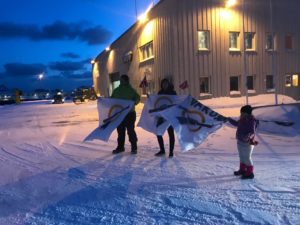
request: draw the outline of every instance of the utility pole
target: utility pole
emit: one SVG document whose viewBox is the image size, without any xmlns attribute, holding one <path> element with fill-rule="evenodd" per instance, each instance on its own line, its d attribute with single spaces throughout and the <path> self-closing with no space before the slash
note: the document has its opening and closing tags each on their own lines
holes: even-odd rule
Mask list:
<svg viewBox="0 0 300 225">
<path fill-rule="evenodd" d="M 275 37 L 274 32 L 273 15 L 273 7 L 272 0 L 269 0 L 270 14 L 270 29 L 272 37 L 272 45 L 273 43 L 272 49 L 273 47 L 271 54 L 271 68 L 272 74 L 274 78 L 275 83 L 274 88 L 275 86 L 275 104 L 278 105 L 278 78 L 276 73 L 275 64 Z"/>
<path fill-rule="evenodd" d="M 248 73 L 247 69 L 247 65 L 246 50 L 246 44 L 245 27 L 245 0 L 243 0 L 242 5 L 243 3 L 242 7 L 243 9 L 242 18 L 242 23 L 243 37 L 244 53 L 243 62 L 244 60 L 244 80 L 246 91 L 245 95 L 246 97 L 246 102 L 247 106 L 249 102 L 248 99 L 248 90 L 247 73 Z"/>
</svg>

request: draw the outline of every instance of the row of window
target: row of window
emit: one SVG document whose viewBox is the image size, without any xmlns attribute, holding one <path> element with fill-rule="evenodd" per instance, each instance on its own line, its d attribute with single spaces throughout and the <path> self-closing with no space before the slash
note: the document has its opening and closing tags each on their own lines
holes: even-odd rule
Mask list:
<svg viewBox="0 0 300 225">
<path fill-rule="evenodd" d="M 201 51 L 206 51 L 210 50 L 210 31 L 198 31 L 198 50 Z M 229 31 L 229 51 L 240 51 L 240 32 Z M 256 49 L 256 33 L 254 32 L 245 32 L 244 38 L 245 50 L 248 51 L 255 51 Z M 276 48 L 276 37 L 275 35 L 271 33 L 267 33 L 266 36 L 265 45 L 265 49 L 269 51 L 275 50 Z M 285 37 L 285 49 L 288 50 L 293 50 L 294 48 L 294 38 L 292 34 L 286 34 Z"/>
<path fill-rule="evenodd" d="M 210 51 L 210 31 L 198 31 L 198 51 Z M 240 51 L 241 47 L 240 46 L 240 32 L 229 31 L 229 51 Z M 153 50 L 153 41 L 152 41 L 140 47 L 140 62 L 150 59 L 154 57 Z M 246 51 L 256 51 L 256 33 L 252 32 L 245 32 L 244 38 L 245 48 Z M 276 49 L 276 36 L 270 33 L 266 33 L 265 48 L 268 51 L 272 51 Z M 292 34 L 285 34 L 285 50 L 294 50 L 294 38 Z"/>
<path fill-rule="evenodd" d="M 200 85 L 200 94 L 204 95 L 211 94 L 211 82 L 210 77 L 200 77 L 199 81 Z M 231 76 L 230 79 L 230 93 L 236 93 L 240 91 L 241 80 L 240 76 Z M 299 83 L 299 76 L 300 75 L 296 74 L 291 75 L 287 74 L 286 76 L 285 85 L 287 87 L 298 87 Z M 273 75 L 266 75 L 265 82 L 265 88 L 267 92 L 273 92 L 274 90 L 274 79 Z M 248 92 L 252 92 L 255 93 L 255 84 L 256 76 L 254 75 L 250 75 L 248 76 L 247 77 L 247 82 Z M 155 86 L 153 81 L 148 81 L 148 85 L 150 85 L 146 88 L 143 88 L 143 94 L 147 94 L 155 93 Z"/>
<path fill-rule="evenodd" d="M 289 75 L 289 73 L 286 77 L 285 86 L 288 87 L 298 87 L 299 83 L 299 75 L 297 74 Z M 200 93 L 211 93 L 210 88 L 210 77 L 201 77 L 200 80 Z M 240 76 L 231 76 L 230 79 L 230 91 L 240 91 Z M 273 75 L 266 75 L 265 83 L 265 87 L 267 91 L 273 91 L 274 89 L 274 80 Z M 253 91 L 255 90 L 255 81 L 256 77 L 253 75 L 249 75 L 251 76 L 247 76 L 247 86 L 248 90 Z"/>
</svg>

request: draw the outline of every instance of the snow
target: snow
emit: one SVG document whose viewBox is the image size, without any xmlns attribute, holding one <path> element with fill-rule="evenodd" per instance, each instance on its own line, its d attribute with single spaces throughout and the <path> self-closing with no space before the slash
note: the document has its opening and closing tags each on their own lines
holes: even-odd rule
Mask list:
<svg viewBox="0 0 300 225">
<path fill-rule="evenodd" d="M 300 224 L 300 128 L 299 105 L 264 107 L 255 109 L 254 113 L 259 119 L 270 120 L 287 120 L 295 122 L 293 126 L 287 127 L 271 122 L 262 122 L 257 137 L 259 144 L 254 150 L 255 178 L 251 180 L 242 180 L 232 175 L 239 162 L 236 147 L 235 128 L 226 125 L 211 135 L 196 149 L 182 154 L 177 141 L 175 148 L 175 157 L 171 159 L 167 157 L 153 157 L 158 150 L 156 137 L 140 128 L 136 129 L 139 139 L 137 156 L 129 153 L 130 145 L 126 142 L 126 152 L 119 155 L 112 155 L 111 151 L 115 148 L 117 135 L 114 131 L 108 143 L 97 140 L 83 141 L 97 128 L 98 120 L 96 101 L 78 105 L 68 102 L 64 104 L 54 105 L 47 101 L 37 102 L 26 102 L 19 105 L 10 105 L 0 106 L 0 224 L 168 224 L 296 224 Z M 245 102 L 245 97 L 237 98 L 224 98 L 205 99 L 201 102 L 226 116 L 238 117 L 240 108 Z M 259 95 L 248 98 L 252 106 L 270 105 L 274 103 L 274 95 Z M 286 96 L 279 96 L 279 103 L 294 103 L 293 99 Z M 138 104 L 137 113 L 139 119 L 143 104 Z M 167 135 L 164 142 L 168 143 Z"/>
</svg>

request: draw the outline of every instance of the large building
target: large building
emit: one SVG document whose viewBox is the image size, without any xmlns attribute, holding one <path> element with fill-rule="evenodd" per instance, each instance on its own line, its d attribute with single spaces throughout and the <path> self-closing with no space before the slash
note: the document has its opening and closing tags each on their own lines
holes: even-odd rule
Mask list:
<svg viewBox="0 0 300 225">
<path fill-rule="evenodd" d="M 119 76 L 125 73 L 129 75 L 133 86 L 142 94 L 158 92 L 160 80 L 166 77 L 173 81 L 176 91 L 180 94 L 189 94 L 198 99 L 211 97 L 232 96 L 247 96 L 274 92 L 287 95 L 299 100 L 300 96 L 299 78 L 300 72 L 300 24 L 299 20 L 300 0 L 237 0 L 235 5 L 227 4 L 235 1 L 217 0 L 162 0 L 148 11 L 144 20 L 139 20 L 122 35 L 110 45 L 109 49 L 103 51 L 95 58 L 93 66 L 93 80 L 95 89 L 98 95 L 109 96 L 111 92 L 119 83 Z M 145 75 L 149 84 L 147 88 L 138 88 Z M 186 80 L 189 88 L 183 89 L 178 88 Z"/>
</svg>

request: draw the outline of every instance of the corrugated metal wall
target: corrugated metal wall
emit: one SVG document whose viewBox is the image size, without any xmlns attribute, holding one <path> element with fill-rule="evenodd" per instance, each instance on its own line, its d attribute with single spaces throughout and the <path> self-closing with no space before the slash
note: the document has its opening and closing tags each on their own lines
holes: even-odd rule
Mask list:
<svg viewBox="0 0 300 225">
<path fill-rule="evenodd" d="M 153 40 L 154 60 L 140 64 L 137 43 L 145 25 L 138 25 L 132 28 L 114 43 L 113 47 L 118 49 L 116 61 L 111 66 L 108 60 L 107 53 L 103 53 L 97 58 L 105 64 L 100 67 L 100 76 L 114 72 L 127 73 L 131 76 L 133 85 L 138 89 L 138 85 L 143 76 L 144 69 L 150 66 L 152 70 L 152 77 L 157 91 L 159 87 L 159 82 L 164 76 L 172 77 L 176 91 L 180 94 L 191 94 L 197 98 L 200 92 L 199 77 L 211 77 L 211 92 L 214 97 L 229 96 L 230 76 L 240 76 L 241 94 L 245 94 L 243 30 L 243 6 L 241 2 L 229 10 L 224 8 L 225 0 L 164 0 L 150 12 L 150 19 L 154 24 Z M 300 25 L 296 20 L 300 5 L 300 1 L 294 0 L 273 0 L 273 18 L 276 37 L 276 71 L 278 76 L 280 93 L 285 93 L 284 79 L 285 73 L 295 73 L 300 72 Z M 265 44 L 266 34 L 271 31 L 270 26 L 270 9 L 268 0 L 245 0 L 244 23 L 244 32 L 255 32 L 256 48 L 254 52 L 246 53 L 246 62 L 248 74 L 255 76 L 255 85 L 256 93 L 266 93 L 265 84 L 266 75 L 272 75 L 271 54 L 265 50 Z M 206 30 L 210 32 L 210 51 L 198 51 L 198 30 Z M 240 52 L 229 52 L 229 31 L 240 32 Z M 284 39 L 286 32 L 294 35 L 296 48 L 292 51 L 286 51 L 284 45 Z M 130 65 L 123 66 L 122 54 L 129 50 L 133 50 L 133 60 Z M 185 90 L 179 90 L 179 84 L 188 79 L 189 88 Z M 99 87 L 105 88 L 109 81 L 105 77 Z"/>
</svg>

